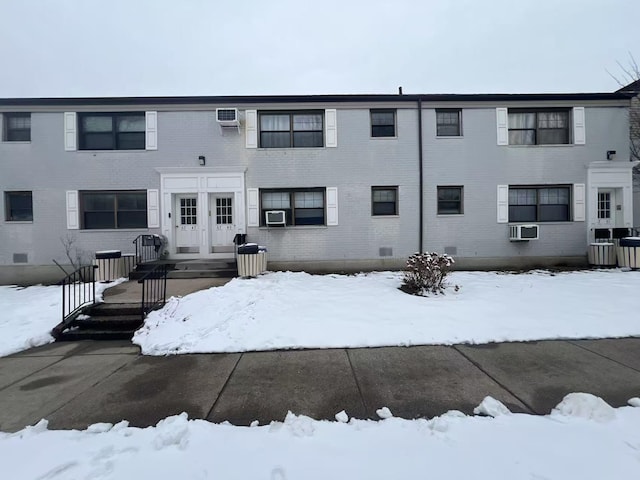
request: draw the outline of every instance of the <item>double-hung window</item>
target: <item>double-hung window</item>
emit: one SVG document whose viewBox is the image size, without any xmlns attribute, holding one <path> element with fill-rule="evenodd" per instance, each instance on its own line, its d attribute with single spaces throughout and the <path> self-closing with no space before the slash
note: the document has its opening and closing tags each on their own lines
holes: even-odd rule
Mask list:
<svg viewBox="0 0 640 480">
<path fill-rule="evenodd" d="M 5 203 L 5 220 L 9 222 L 28 222 L 33 221 L 33 216 L 32 191 L 11 191 L 5 193 L 4 199 Z"/>
<path fill-rule="evenodd" d="M 79 149 L 84 150 L 145 150 L 145 112 L 127 112 L 125 113 L 79 113 Z"/>
<path fill-rule="evenodd" d="M 437 128 L 436 135 L 440 137 L 449 136 L 462 136 L 461 123 L 462 112 L 461 109 L 436 109 L 436 126 Z"/>
<path fill-rule="evenodd" d="M 437 213 L 440 215 L 458 215 L 463 213 L 463 186 L 437 186 Z"/>
<path fill-rule="evenodd" d="M 396 109 L 370 109 L 371 125 L 371 137 L 396 137 Z"/>
<path fill-rule="evenodd" d="M 570 186 L 526 187 L 509 187 L 509 222 L 555 222 L 570 221 Z"/>
<path fill-rule="evenodd" d="M 30 113 L 21 113 L 7 113 L 3 114 L 3 122 L 4 126 L 2 134 L 2 140 L 9 142 L 29 142 L 31 139 L 31 117 Z"/>
<path fill-rule="evenodd" d="M 259 112 L 260 148 L 291 148 L 324 147 L 324 111 L 303 111 L 291 112 L 279 111 L 277 112 Z"/>
<path fill-rule="evenodd" d="M 395 186 L 391 187 L 382 186 L 378 187 L 372 187 L 372 215 L 377 216 L 398 215 L 398 187 Z"/>
<path fill-rule="evenodd" d="M 112 229 L 135 228 L 147 228 L 147 191 L 80 191 L 80 198 L 82 229 Z"/>
<path fill-rule="evenodd" d="M 521 110 L 517 109 L 509 109 L 508 117 L 509 141 L 509 145 L 549 145 L 568 144 L 570 140 L 569 130 L 570 116 L 568 109 Z"/>
<path fill-rule="evenodd" d="M 326 216 L 325 209 L 325 188 L 313 188 L 311 189 L 295 189 L 261 190 L 261 225 L 266 225 L 266 212 L 271 210 L 284 211 L 286 224 L 288 226 L 319 225 L 324 225 Z"/>
</svg>

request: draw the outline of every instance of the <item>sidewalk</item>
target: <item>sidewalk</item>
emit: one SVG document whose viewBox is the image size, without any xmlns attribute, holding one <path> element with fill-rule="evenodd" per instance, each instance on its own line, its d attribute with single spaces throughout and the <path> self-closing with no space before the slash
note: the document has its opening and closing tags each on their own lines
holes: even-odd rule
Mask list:
<svg viewBox="0 0 640 480">
<path fill-rule="evenodd" d="M 433 417 L 454 408 L 469 415 L 487 394 L 498 399 L 515 412 L 548 413 L 569 392 L 587 392 L 600 396 L 613 406 L 625 406 L 627 399 L 640 395 L 640 338 L 470 345 L 279 351 L 226 354 L 199 354 L 162 357 L 141 356 L 137 347 L 127 342 L 98 342 L 56 343 L 0 359 L 0 431 L 15 431 L 46 417 L 54 429 L 84 428 L 93 423 L 127 420 L 134 426 L 149 426 L 170 415 L 187 412 L 190 417 L 245 426 L 257 419 L 261 424 L 284 419 L 288 410 L 315 418 L 333 420 L 336 413 L 344 409 L 351 416 L 358 418 L 376 418 L 376 409 L 386 406 L 398 417 Z"/>
<path fill-rule="evenodd" d="M 195 292 L 213 287 L 221 286 L 229 282 L 232 278 L 199 278 L 197 279 L 167 279 L 167 287 L 166 298 L 173 296 L 184 296 Z M 142 292 L 142 285 L 135 280 L 127 281 L 105 290 L 103 297 L 105 303 L 140 303 Z"/>
</svg>

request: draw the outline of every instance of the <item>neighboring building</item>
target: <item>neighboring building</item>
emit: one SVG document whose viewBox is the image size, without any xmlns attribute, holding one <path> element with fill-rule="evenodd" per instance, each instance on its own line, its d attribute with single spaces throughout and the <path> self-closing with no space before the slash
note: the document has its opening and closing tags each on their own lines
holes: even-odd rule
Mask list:
<svg viewBox="0 0 640 480">
<path fill-rule="evenodd" d="M 640 80 L 637 80 L 618 90 L 618 92 L 628 94 L 632 96 L 629 112 L 631 157 L 635 161 L 640 161 Z M 636 165 L 633 171 L 634 220 L 634 227 L 640 227 L 640 166 Z"/>
<path fill-rule="evenodd" d="M 629 95 L 622 93 L 585 94 L 461 95 L 360 95 L 42 99 L 1 99 L 0 185 L 3 217 L 0 238 L 0 284 L 56 280 L 61 272 L 52 262 L 67 263 L 62 240 L 71 238 L 82 251 L 117 249 L 131 253 L 133 239 L 146 232 L 167 236 L 166 252 L 171 259 L 232 257 L 234 235 L 246 232 L 247 240 L 268 246 L 270 268 L 316 271 L 348 271 L 401 268 L 409 255 L 420 250 L 450 253 L 462 268 L 502 268 L 584 263 L 593 227 L 632 227 L 633 219 L 628 129 Z M 266 211 L 284 211 L 286 226 L 267 224 Z M 537 233 L 537 240 L 514 241 L 517 234 Z M 538 229 L 519 229 L 521 225 L 538 225 Z"/>
</svg>

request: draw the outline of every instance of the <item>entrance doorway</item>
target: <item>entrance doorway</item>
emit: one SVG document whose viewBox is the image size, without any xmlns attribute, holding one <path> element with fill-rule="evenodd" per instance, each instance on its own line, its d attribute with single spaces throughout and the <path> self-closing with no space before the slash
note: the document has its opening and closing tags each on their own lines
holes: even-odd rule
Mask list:
<svg viewBox="0 0 640 480">
<path fill-rule="evenodd" d="M 234 195 L 231 193 L 217 193 L 210 195 L 209 213 L 211 232 L 211 253 L 228 253 L 234 251 L 234 247 L 233 242 L 236 231 L 236 219 L 234 201 Z"/>
<path fill-rule="evenodd" d="M 199 253 L 198 228 L 198 212 L 197 195 L 176 195 L 174 212 L 176 239 L 176 253 Z"/>
</svg>

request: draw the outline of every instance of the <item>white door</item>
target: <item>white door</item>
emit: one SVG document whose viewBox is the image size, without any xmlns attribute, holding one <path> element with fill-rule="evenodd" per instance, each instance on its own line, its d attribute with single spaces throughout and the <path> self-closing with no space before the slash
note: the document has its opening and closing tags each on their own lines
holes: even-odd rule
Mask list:
<svg viewBox="0 0 640 480">
<path fill-rule="evenodd" d="M 176 195 L 175 210 L 175 219 L 176 245 L 177 253 L 199 253 L 198 230 L 198 216 L 197 195 L 193 194 L 191 195 Z"/>
<path fill-rule="evenodd" d="M 597 210 L 597 223 L 600 228 L 616 228 L 616 222 L 617 214 L 622 212 L 617 212 L 616 193 L 614 189 L 598 189 Z"/>
<path fill-rule="evenodd" d="M 233 240 L 236 232 L 235 223 L 235 215 L 233 201 L 234 197 L 233 194 L 213 194 L 210 198 L 210 221 L 212 232 L 211 236 L 212 250 L 214 253 L 218 252 L 233 251 Z"/>
</svg>

